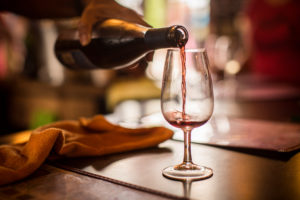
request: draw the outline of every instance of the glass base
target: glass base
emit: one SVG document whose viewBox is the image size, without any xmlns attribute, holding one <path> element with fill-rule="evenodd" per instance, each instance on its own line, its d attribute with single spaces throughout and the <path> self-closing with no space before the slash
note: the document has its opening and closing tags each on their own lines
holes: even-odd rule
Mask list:
<svg viewBox="0 0 300 200">
<path fill-rule="evenodd" d="M 210 168 L 193 164 L 188 166 L 184 164 L 179 165 L 173 166 L 172 166 L 165 168 L 162 172 L 165 177 L 176 180 L 181 180 L 185 181 L 188 180 L 194 181 L 192 180 L 200 180 L 208 178 L 212 176 L 213 174 L 213 170 Z"/>
</svg>

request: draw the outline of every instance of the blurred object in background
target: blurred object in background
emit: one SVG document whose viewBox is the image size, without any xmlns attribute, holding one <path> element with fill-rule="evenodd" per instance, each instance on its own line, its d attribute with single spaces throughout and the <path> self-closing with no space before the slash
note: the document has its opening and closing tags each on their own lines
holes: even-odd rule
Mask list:
<svg viewBox="0 0 300 200">
<path fill-rule="evenodd" d="M 46 82 L 50 83 L 52 85 L 61 85 L 64 81 L 64 68 L 56 58 L 53 52 L 54 46 L 55 41 L 57 37 L 57 32 L 55 24 L 53 20 L 44 20 L 39 22 L 41 34 L 41 46 L 43 46 L 42 50 L 43 54 L 43 65 L 42 63 L 43 68 L 39 71 L 39 79 Z"/>
<path fill-rule="evenodd" d="M 207 49 L 213 71 L 221 76 L 220 78 L 224 78 L 225 74 L 237 74 L 246 62 L 247 58 L 247 52 L 245 51 L 244 42 L 242 39 L 241 28 L 243 25 L 240 21 L 240 12 L 244 7 L 246 0 L 225 0 L 221 1 L 215 0 L 211 0 L 211 13 L 210 34 L 206 37 L 205 46 Z M 232 65 L 233 62 L 237 64 Z"/>
<path fill-rule="evenodd" d="M 210 15 L 210 33 L 212 33 L 218 35 L 226 35 L 230 36 L 238 34 L 238 28 L 236 25 L 236 19 L 240 13 L 240 12 L 244 7 L 247 1 L 248 0 L 221 0 L 223 1 L 217 0 L 211 0 L 211 5 L 210 3 L 211 8 Z"/>
<path fill-rule="evenodd" d="M 36 127 L 36 126 L 56 120 L 69 119 L 78 119 L 79 117 L 86 116 L 90 117 L 98 113 L 103 113 L 102 97 L 104 96 L 104 92 L 101 88 L 90 85 L 85 85 L 80 83 L 64 84 L 60 86 L 54 86 L 44 82 L 39 82 L 34 80 L 22 79 L 10 80 L 8 87 L 9 95 L 10 95 L 8 104 L 7 105 L 7 113 L 4 117 L 10 122 L 10 127 L 11 131 L 23 130 Z M 4 129 L 2 126 L 0 135 Z M 2 111 L 0 115 L 3 115 Z"/>
<path fill-rule="evenodd" d="M 22 72 L 26 53 L 26 50 L 24 42 L 27 32 L 27 27 L 28 23 L 25 19 L 9 13 L 0 13 L 0 79 L 5 79 L 20 73 Z"/>
<path fill-rule="evenodd" d="M 37 128 L 43 125 L 51 123 L 57 120 L 56 115 L 53 111 L 49 110 L 36 110 L 32 113 L 31 120 L 29 122 L 29 129 L 32 130 Z"/>
<path fill-rule="evenodd" d="M 92 81 L 95 86 L 100 88 L 107 87 L 111 82 L 114 78 L 116 73 L 112 70 L 106 70 L 99 69 L 91 71 L 91 77 Z"/>
<path fill-rule="evenodd" d="M 64 69 L 54 56 L 53 49 L 54 41 L 56 37 L 57 28 L 61 28 L 61 26 L 74 26 L 74 21 L 66 22 L 57 22 L 45 20 L 34 20 L 30 21 L 16 15 L 4 13 L 1 16 L 0 48 L 0 134 L 13 133 L 21 130 L 30 129 L 56 120 L 69 119 L 77 119 L 82 116 L 92 116 L 99 113 L 105 113 L 105 109 L 103 97 L 104 93 L 103 85 L 107 83 L 106 73 L 102 74 L 105 80 L 98 81 L 94 84 L 91 78 L 91 72 L 76 72 Z"/>
<path fill-rule="evenodd" d="M 203 42 L 206 38 L 209 33 L 210 13 L 210 0 L 203 0 L 199 1 L 189 0 L 186 2 L 189 9 L 189 13 L 190 13 L 189 17 L 189 21 L 191 29 L 191 31 L 193 34 L 197 43 L 197 47 L 201 46 Z"/>
<path fill-rule="evenodd" d="M 228 36 L 224 35 L 220 36 L 212 35 L 211 34 L 209 40 L 207 39 L 207 47 L 210 51 L 211 53 L 210 57 L 211 57 L 213 62 L 211 62 L 212 67 L 214 67 L 213 71 L 221 72 L 226 79 L 225 75 L 226 76 L 235 75 L 239 72 L 246 61 L 246 55 L 244 47 L 239 40 L 234 40 Z"/>
<path fill-rule="evenodd" d="M 167 4 L 167 0 L 159 0 L 161 1 L 153 0 L 144 0 L 144 13 L 145 19 L 147 22 L 148 23 L 155 28 L 160 28 L 166 26 L 166 14 Z"/>
<path fill-rule="evenodd" d="M 8 79 L 12 79 L 21 74 L 24 68 L 25 57 L 26 53 L 26 46 L 24 42 L 27 34 L 28 27 L 28 23 L 25 19 L 9 13 L 0 13 L 0 130 L 0 134 L 2 134 L 17 130 L 18 130 L 10 120 L 9 118 L 11 97 L 11 85 L 7 81 Z"/>
<path fill-rule="evenodd" d="M 246 62 L 247 58 L 244 45 L 242 44 L 241 40 L 237 39 L 235 40 L 229 36 L 223 35 L 221 36 L 211 35 L 206 41 L 207 49 L 210 49 L 211 68 L 214 73 L 218 75 L 214 77 L 215 83 L 215 87 L 216 85 L 215 95 L 224 97 L 229 98 L 234 98 L 236 94 L 237 85 L 237 81 L 236 79 L 238 74 L 242 69 Z"/>
<path fill-rule="evenodd" d="M 159 49 L 161 50 L 156 50 L 153 57 L 153 61 L 148 64 L 148 68 L 146 69 L 146 73 L 147 77 L 154 81 L 157 87 L 161 87 L 163 72 L 164 61 L 166 56 L 166 50 L 164 49 Z"/>
<path fill-rule="evenodd" d="M 118 79 L 113 82 L 107 90 L 106 95 L 107 109 L 109 112 L 113 112 L 115 107 L 123 101 L 131 100 L 144 101 L 148 99 L 158 99 L 160 96 L 160 88 L 156 87 L 152 80 L 149 79 L 142 76 L 138 77 L 134 77 L 136 78 L 128 77 L 123 77 Z"/>
<path fill-rule="evenodd" d="M 22 73 L 17 75 L 16 73 L 14 80 L 15 79 L 17 79 L 21 77 L 27 78 L 31 80 L 38 80 L 39 78 L 39 72 L 43 65 L 43 57 L 42 57 L 44 50 L 42 45 L 42 38 L 41 33 L 40 26 L 38 21 L 28 21 L 28 26 L 26 34 L 26 36 L 23 41 L 26 49 L 26 53 L 24 56 L 25 61 L 23 67 Z"/>
<path fill-rule="evenodd" d="M 139 14 L 143 16 L 144 11 L 144 7 L 143 6 L 144 0 L 116 0 L 118 3 L 133 10 Z"/>
<path fill-rule="evenodd" d="M 300 84 L 300 29 L 300 0 L 250 0 L 245 10 L 246 18 L 249 22 L 250 26 L 244 32 L 246 35 L 245 40 L 251 40 L 247 42 L 251 51 L 251 68 L 255 74 L 274 80 L 296 83 Z"/>
</svg>

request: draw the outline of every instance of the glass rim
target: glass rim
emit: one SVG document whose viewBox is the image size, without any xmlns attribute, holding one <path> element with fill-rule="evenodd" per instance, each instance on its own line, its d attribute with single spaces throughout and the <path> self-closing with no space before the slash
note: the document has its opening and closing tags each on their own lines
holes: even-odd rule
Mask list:
<svg viewBox="0 0 300 200">
<path fill-rule="evenodd" d="M 184 50 L 186 51 L 184 52 L 196 53 L 197 52 L 201 53 L 206 52 L 206 48 L 189 48 Z M 180 51 L 180 48 L 169 48 L 166 50 L 171 51 Z"/>
</svg>

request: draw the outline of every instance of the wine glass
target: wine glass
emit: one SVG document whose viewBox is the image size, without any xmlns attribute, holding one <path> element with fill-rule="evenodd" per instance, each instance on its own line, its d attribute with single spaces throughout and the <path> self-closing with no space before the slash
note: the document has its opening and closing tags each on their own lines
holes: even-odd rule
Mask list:
<svg viewBox="0 0 300 200">
<path fill-rule="evenodd" d="M 182 49 L 168 49 L 164 69 L 161 96 L 161 109 L 164 117 L 168 123 L 175 127 L 182 129 L 184 136 L 184 155 L 183 162 L 175 166 L 171 166 L 164 169 L 162 173 L 165 177 L 177 180 L 200 180 L 212 176 L 213 172 L 211 168 L 197 165 L 192 162 L 191 147 L 191 133 L 194 127 L 198 127 L 206 123 L 212 115 L 214 104 L 214 100 L 211 76 L 210 77 L 208 58 L 205 49 Z"/>
</svg>

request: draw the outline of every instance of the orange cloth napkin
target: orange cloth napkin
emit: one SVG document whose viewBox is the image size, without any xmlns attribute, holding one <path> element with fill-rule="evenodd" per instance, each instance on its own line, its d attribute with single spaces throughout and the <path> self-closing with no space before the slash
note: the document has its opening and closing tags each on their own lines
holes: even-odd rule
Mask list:
<svg viewBox="0 0 300 200">
<path fill-rule="evenodd" d="M 82 118 L 77 121 L 62 121 L 43 126 L 32 131 L 30 138 L 25 144 L 20 144 L 0 145 L 0 185 L 10 183 L 24 178 L 31 174 L 43 163 L 50 153 L 55 155 L 69 157 L 92 156 L 96 156 L 144 148 L 154 146 L 172 137 L 173 133 L 171 130 L 161 127 L 130 129 L 108 123 L 103 116 L 99 115 L 90 119 Z"/>
</svg>

